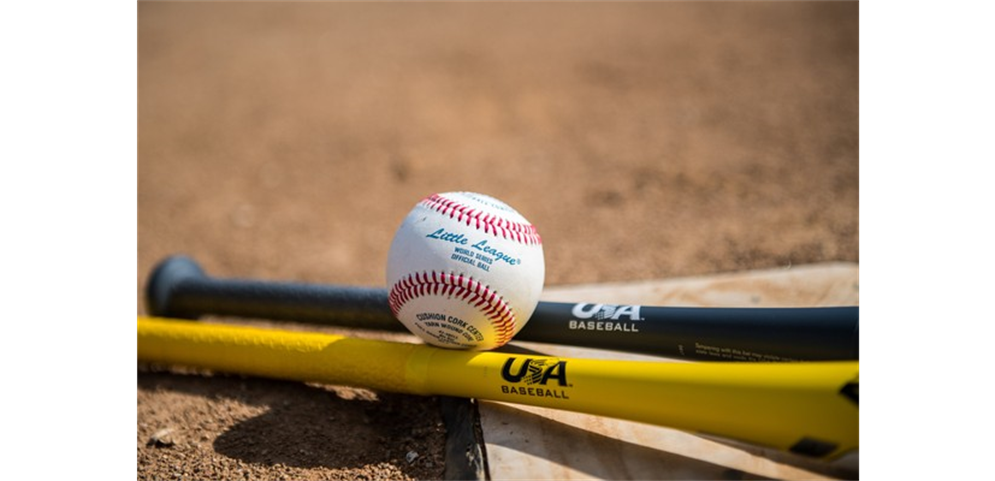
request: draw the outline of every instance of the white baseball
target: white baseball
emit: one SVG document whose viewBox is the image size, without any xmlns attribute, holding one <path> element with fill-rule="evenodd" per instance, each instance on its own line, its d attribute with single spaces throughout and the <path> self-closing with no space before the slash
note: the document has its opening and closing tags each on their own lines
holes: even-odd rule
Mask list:
<svg viewBox="0 0 995 481">
<path fill-rule="evenodd" d="M 390 306 L 395 316 L 412 332 L 430 344 L 446 348 L 487 350 L 502 346 L 521 330 L 536 308 L 544 283 L 544 259 L 540 237 L 536 230 L 522 215 L 501 201 L 485 195 L 466 192 L 432 194 L 417 204 L 404 220 L 394 237 L 388 256 L 387 279 Z"/>
</svg>

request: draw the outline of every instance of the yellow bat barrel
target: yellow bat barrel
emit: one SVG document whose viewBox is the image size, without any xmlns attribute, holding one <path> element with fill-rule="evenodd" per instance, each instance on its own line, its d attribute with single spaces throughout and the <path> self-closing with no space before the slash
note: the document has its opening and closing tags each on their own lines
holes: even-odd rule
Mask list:
<svg viewBox="0 0 995 481">
<path fill-rule="evenodd" d="M 425 345 L 368 340 L 325 334 L 293 332 L 140 317 L 138 321 L 138 360 L 275 378 L 356 386 L 392 392 L 469 397 L 547 407 L 625 419 L 740 440 L 817 457 L 833 458 L 858 447 L 858 362 L 780 363 L 683 363 L 577 359 L 486 352 L 448 350 Z"/>
</svg>

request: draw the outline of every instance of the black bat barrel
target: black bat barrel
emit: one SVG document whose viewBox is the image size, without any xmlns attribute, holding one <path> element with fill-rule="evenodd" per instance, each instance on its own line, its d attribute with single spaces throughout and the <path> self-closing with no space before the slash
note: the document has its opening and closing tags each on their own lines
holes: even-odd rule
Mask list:
<svg viewBox="0 0 995 481">
<path fill-rule="evenodd" d="M 534 314 L 514 340 L 571 345 L 694 360 L 729 361 L 858 360 L 858 307 L 776 308 L 716 308 L 629 306 L 608 304 L 540 302 Z M 391 314 L 385 289 L 252 280 L 211 278 L 189 257 L 172 256 L 158 265 L 150 277 L 146 291 L 148 312 L 154 316 L 196 319 L 204 315 L 216 315 L 289 321 L 367 329 L 405 332 L 406 328 Z"/>
<path fill-rule="evenodd" d="M 809 360 L 858 360 L 859 343 L 858 329 L 859 307 L 782 308 L 718 308 L 627 306 L 541 302 L 531 319 L 515 339 L 582 346 L 697 360 L 775 362 Z M 537 318 L 543 321 L 533 324 Z"/>
</svg>

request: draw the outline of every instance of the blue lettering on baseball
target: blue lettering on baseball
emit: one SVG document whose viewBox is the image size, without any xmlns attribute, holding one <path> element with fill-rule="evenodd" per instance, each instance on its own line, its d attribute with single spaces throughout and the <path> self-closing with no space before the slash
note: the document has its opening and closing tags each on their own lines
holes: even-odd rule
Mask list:
<svg viewBox="0 0 995 481">
<path fill-rule="evenodd" d="M 472 266 L 475 262 L 473 258 L 461 255 L 457 253 L 453 253 L 451 256 L 451 260 L 461 262 Z"/>
<path fill-rule="evenodd" d="M 448 232 L 441 228 L 426 236 L 427 238 L 438 239 L 444 241 L 451 242 L 460 245 L 466 245 L 468 241 L 463 234 L 459 234 Z"/>
<path fill-rule="evenodd" d="M 521 258 L 512 258 L 508 255 L 492 247 L 487 245 L 487 240 L 483 240 L 471 246 L 473 248 L 495 257 L 497 260 L 506 262 L 510 265 L 517 265 L 521 264 Z"/>
</svg>

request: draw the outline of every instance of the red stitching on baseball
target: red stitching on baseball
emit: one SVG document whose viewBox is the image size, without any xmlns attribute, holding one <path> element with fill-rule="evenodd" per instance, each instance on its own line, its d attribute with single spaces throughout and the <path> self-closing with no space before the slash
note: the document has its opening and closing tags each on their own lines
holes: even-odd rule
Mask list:
<svg viewBox="0 0 995 481">
<path fill-rule="evenodd" d="M 396 282 L 391 288 L 388 297 L 389 306 L 396 318 L 404 305 L 411 300 L 429 294 L 438 295 L 441 287 L 444 296 L 457 297 L 479 309 L 491 322 L 498 335 L 498 346 L 506 344 L 512 337 L 516 322 L 515 314 L 503 298 L 495 291 L 468 276 L 433 272 L 410 274 Z"/>
<path fill-rule="evenodd" d="M 424 206 L 467 225 L 504 238 L 528 245 L 542 245 L 541 239 L 535 227 L 530 224 L 516 222 L 480 211 L 437 194 L 433 194 L 419 202 Z"/>
</svg>

